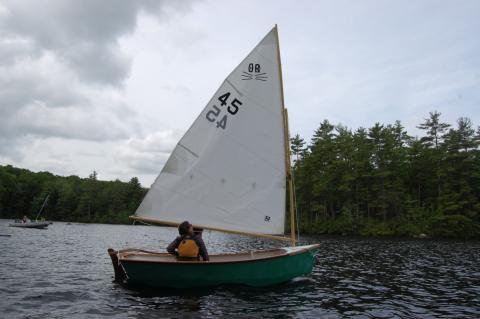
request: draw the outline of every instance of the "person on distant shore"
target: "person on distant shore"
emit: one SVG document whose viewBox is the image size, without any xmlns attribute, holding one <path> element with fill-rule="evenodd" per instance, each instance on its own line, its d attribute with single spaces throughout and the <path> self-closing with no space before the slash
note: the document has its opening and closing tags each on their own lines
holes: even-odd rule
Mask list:
<svg viewBox="0 0 480 319">
<path fill-rule="evenodd" d="M 200 256 L 205 261 L 209 261 L 208 253 L 205 245 L 201 236 L 201 231 L 195 235 L 193 227 L 188 221 L 184 221 L 179 225 L 178 229 L 180 236 L 177 237 L 167 248 L 168 253 L 177 256 L 179 260 L 200 260 Z"/>
<path fill-rule="evenodd" d="M 28 218 L 27 217 L 25 214 L 22 219 L 22 223 L 27 223 Z"/>
</svg>

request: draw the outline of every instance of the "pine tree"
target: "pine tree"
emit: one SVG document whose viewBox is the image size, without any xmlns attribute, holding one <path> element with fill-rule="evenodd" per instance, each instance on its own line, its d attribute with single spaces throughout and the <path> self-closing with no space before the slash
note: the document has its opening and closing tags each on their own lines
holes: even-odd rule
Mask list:
<svg viewBox="0 0 480 319">
<path fill-rule="evenodd" d="M 426 131 L 427 135 L 421 138 L 422 143 L 424 144 L 427 149 L 431 149 L 433 150 L 427 153 L 431 162 L 435 163 L 435 167 L 434 176 L 436 176 L 436 187 L 437 191 L 436 198 L 436 203 L 438 207 L 441 194 L 441 173 L 440 168 L 442 157 L 442 152 L 441 148 L 445 133 L 450 126 L 449 124 L 441 122 L 440 119 L 441 113 L 436 111 L 429 113 L 430 117 L 423 123 L 416 127 Z"/>
<path fill-rule="evenodd" d="M 296 157 L 295 162 L 298 162 L 300 156 L 303 156 L 306 149 L 305 150 L 305 146 L 306 142 L 298 135 L 300 134 L 296 134 L 293 138 L 290 139 L 291 149 L 292 154 Z"/>
</svg>

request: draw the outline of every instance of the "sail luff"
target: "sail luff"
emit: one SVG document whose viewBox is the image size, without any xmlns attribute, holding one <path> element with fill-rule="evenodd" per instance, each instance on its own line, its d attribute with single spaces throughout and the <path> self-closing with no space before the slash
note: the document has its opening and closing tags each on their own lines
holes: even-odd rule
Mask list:
<svg viewBox="0 0 480 319">
<path fill-rule="evenodd" d="M 214 227 L 204 225 L 194 224 L 193 223 L 193 227 L 203 229 L 211 230 L 240 235 L 259 237 L 276 240 L 286 241 L 290 241 L 292 238 L 281 236 L 271 235 L 258 233 L 248 232 L 237 231 Z M 178 226 L 181 224 L 177 222 L 166 221 L 148 218 L 135 216 L 136 215 L 132 215 L 128 218 L 135 220 L 143 222 L 152 223 L 168 226 Z"/>
<path fill-rule="evenodd" d="M 295 229 L 295 219 L 293 197 L 293 187 L 291 170 L 290 153 L 290 146 L 288 124 L 288 114 L 285 105 L 284 99 L 283 78 L 281 61 L 279 39 L 278 32 L 278 28 L 275 24 L 275 30 L 277 51 L 278 67 L 280 84 L 281 104 L 283 119 L 284 138 L 285 158 L 285 167 L 286 177 L 288 182 L 289 196 L 289 211 L 290 215 L 291 243 L 294 247 L 296 242 Z"/>
</svg>

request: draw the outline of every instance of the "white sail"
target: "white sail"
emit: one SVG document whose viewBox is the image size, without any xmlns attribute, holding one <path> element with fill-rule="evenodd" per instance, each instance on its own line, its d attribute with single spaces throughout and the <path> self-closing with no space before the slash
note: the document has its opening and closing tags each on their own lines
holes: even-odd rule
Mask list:
<svg viewBox="0 0 480 319">
<path fill-rule="evenodd" d="M 140 218 L 175 223 L 187 220 L 194 224 L 234 231 L 268 234 L 284 234 L 286 183 L 283 110 L 276 27 L 265 36 L 265 37 L 225 80 L 196 120 L 179 142 L 135 214 Z"/>
</svg>

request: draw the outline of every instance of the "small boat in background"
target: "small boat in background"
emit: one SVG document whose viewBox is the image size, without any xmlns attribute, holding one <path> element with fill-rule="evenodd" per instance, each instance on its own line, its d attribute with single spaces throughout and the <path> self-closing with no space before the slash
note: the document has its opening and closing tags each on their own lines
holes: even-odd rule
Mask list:
<svg viewBox="0 0 480 319">
<path fill-rule="evenodd" d="M 15 220 L 15 222 L 9 224 L 9 227 L 31 228 L 43 229 L 48 227 L 48 226 L 53 223 L 49 221 L 30 221 L 24 222 L 21 220 Z"/>
<path fill-rule="evenodd" d="M 30 220 L 26 218 L 26 216 L 21 220 L 15 220 L 14 223 L 9 223 L 9 227 L 29 228 L 44 229 L 48 227 L 53 222 L 49 221 L 45 221 L 42 217 L 42 220 L 39 220 L 39 217 L 48 200 L 49 196 L 50 195 L 47 195 L 35 219 L 36 220 Z"/>
</svg>

